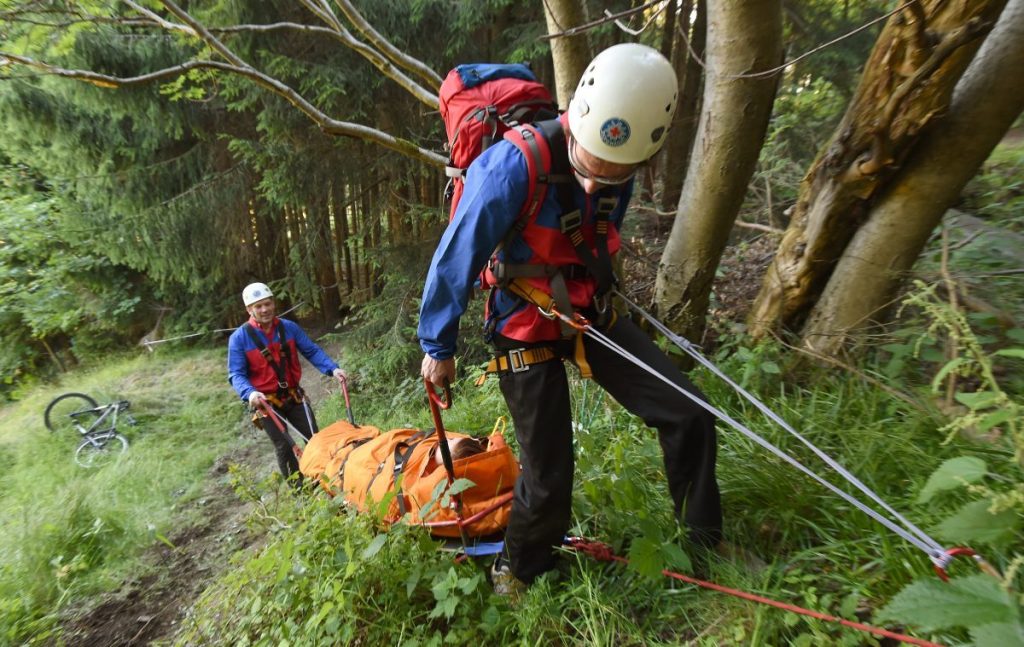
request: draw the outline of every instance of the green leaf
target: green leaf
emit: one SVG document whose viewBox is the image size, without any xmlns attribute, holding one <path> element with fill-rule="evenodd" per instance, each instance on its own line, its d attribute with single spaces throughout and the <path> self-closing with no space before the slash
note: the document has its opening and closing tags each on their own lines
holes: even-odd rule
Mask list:
<svg viewBox="0 0 1024 647">
<path fill-rule="evenodd" d="M 1010 599 L 993 578 L 983 574 L 977 574 L 969 577 L 954 579 L 947 583 L 934 578 L 919 580 L 907 586 L 880 611 L 876 619 L 880 621 L 895 621 L 912 625 L 927 630 L 933 630 L 956 627 L 972 627 L 993 623 L 1003 623 L 1015 620 L 1016 612 Z"/>
<path fill-rule="evenodd" d="M 923 360 L 936 363 L 942 362 L 947 359 L 943 350 L 932 347 L 927 347 L 922 349 L 920 356 Z"/>
<path fill-rule="evenodd" d="M 166 536 L 158 532 L 153 533 L 157 539 L 172 549 L 175 549 L 176 547 Z"/>
<path fill-rule="evenodd" d="M 1024 348 L 1012 348 L 1010 349 L 1005 349 L 997 350 L 994 354 L 998 356 L 1013 357 L 1013 358 L 1024 359 Z"/>
<path fill-rule="evenodd" d="M 662 553 L 665 560 L 669 567 L 674 570 L 688 573 L 692 571 L 692 567 L 691 560 L 681 547 L 672 542 L 667 542 L 662 545 Z"/>
<path fill-rule="evenodd" d="M 1020 522 L 1020 518 L 1014 510 L 1006 510 L 992 515 L 988 510 L 991 504 L 990 500 L 984 499 L 965 504 L 960 510 L 937 525 L 934 530 L 937 535 L 949 541 L 958 543 L 979 542 L 996 542 L 1013 533 Z"/>
<path fill-rule="evenodd" d="M 957 369 L 962 365 L 966 363 L 964 358 L 958 357 L 948 362 L 936 373 L 931 382 L 931 386 L 933 390 L 938 390 L 945 379 L 949 374 Z"/>
<path fill-rule="evenodd" d="M 655 542 L 645 537 L 637 537 L 631 543 L 628 555 L 630 567 L 645 577 L 654 578 L 660 577 L 663 567 L 661 547 L 660 542 Z"/>
<path fill-rule="evenodd" d="M 963 456 L 944 461 L 932 474 L 917 498 L 917 503 L 924 503 L 930 500 L 937 492 L 954 489 L 960 487 L 966 483 L 975 483 L 982 479 L 987 472 L 987 465 L 983 460 L 975 457 Z"/>
<path fill-rule="evenodd" d="M 770 361 L 765 361 L 761 363 L 761 368 L 765 373 L 772 374 L 780 374 L 781 371 L 777 363 Z"/>
<path fill-rule="evenodd" d="M 1024 630 L 1019 622 L 1014 623 L 994 623 L 977 626 L 970 629 L 970 635 L 976 647 L 1024 647 Z"/>
<path fill-rule="evenodd" d="M 856 620 L 856 611 L 860 600 L 860 596 L 857 592 L 853 592 L 843 597 L 839 607 L 839 615 L 845 619 Z"/>
<path fill-rule="evenodd" d="M 361 555 L 362 559 L 368 560 L 374 557 L 379 552 L 386 542 L 387 535 L 383 533 L 376 535 L 362 552 Z"/>
<path fill-rule="evenodd" d="M 981 391 L 973 393 L 960 393 L 956 394 L 955 399 L 962 404 L 974 411 L 992 406 L 998 402 L 1000 394 L 989 391 Z"/>
<path fill-rule="evenodd" d="M 473 487 L 475 483 L 468 479 L 460 478 L 455 480 L 452 485 L 448 490 L 447 494 L 450 496 L 455 496 Z"/>
<path fill-rule="evenodd" d="M 985 432 L 995 427 L 1015 418 L 1019 413 L 1011 407 L 1007 407 L 996 410 L 984 416 L 977 426 L 978 431 Z"/>
</svg>

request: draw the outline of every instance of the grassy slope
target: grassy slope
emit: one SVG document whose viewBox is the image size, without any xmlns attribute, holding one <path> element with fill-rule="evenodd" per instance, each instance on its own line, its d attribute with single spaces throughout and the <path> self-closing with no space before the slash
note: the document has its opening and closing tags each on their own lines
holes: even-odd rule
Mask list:
<svg viewBox="0 0 1024 647">
<path fill-rule="evenodd" d="M 37 389 L 15 404 L 0 409 L 3 424 L 0 433 L 0 643 L 45 638 L 55 625 L 59 609 L 81 602 L 97 591 L 111 590 L 141 566 L 137 560 L 143 549 L 190 520 L 184 511 L 203 486 L 209 466 L 236 439 L 240 412 L 223 380 L 223 353 L 207 351 L 114 358 L 105 366 L 68 375 L 61 385 Z M 76 467 L 71 457 L 78 438 L 53 435 L 44 428 L 42 414 L 48 400 L 65 391 L 87 392 L 101 402 L 128 398 L 139 425 L 122 429 L 132 442 L 128 452 L 117 462 L 94 471 Z"/>
<path fill-rule="evenodd" d="M 482 638 L 489 644 L 754 644 L 864 644 L 863 634 L 643 574 L 667 565 L 686 571 L 663 483 L 658 447 L 652 433 L 587 384 L 579 383 L 576 388 L 577 437 L 576 533 L 599 538 L 634 558 L 637 568 L 604 565 L 567 554 L 565 579 L 558 583 L 541 581 L 515 609 L 491 595 L 481 571 L 470 564 L 457 565 L 420 533 L 403 529 L 383 535 L 365 518 L 338 517 L 335 504 L 319 500 L 297 507 L 286 502 L 272 511 L 275 524 L 284 521 L 292 531 L 277 533 L 257 558 L 246 561 L 210 589 L 181 637 L 182 645 L 222 640 L 237 644 L 329 644 L 362 640 L 366 644 L 478 644 Z M 849 618 L 866 617 L 912 579 L 929 573 L 925 556 L 731 430 L 722 432 L 720 467 L 730 538 L 771 561 L 773 567 L 758 575 L 713 558 L 707 570 L 715 581 Z M 815 390 L 783 389 L 776 375 L 754 370 L 748 384 L 829 453 L 837 456 L 892 504 L 927 526 L 939 513 L 913 504 L 914 495 L 932 470 L 960 447 L 942 447 L 933 419 L 848 376 L 815 375 Z M 478 391 L 465 378 L 446 426 L 486 434 L 502 410 L 494 381 Z M 773 430 L 726 389 L 701 374 L 698 379 L 710 397 L 821 472 L 810 453 Z M 415 388 L 409 385 L 404 401 L 378 409 L 355 395 L 372 424 L 430 426 Z M 741 376 L 748 362 L 726 359 L 728 373 Z M 769 354 L 754 362 L 779 360 Z"/>
<path fill-rule="evenodd" d="M 364 644 L 645 644 L 872 644 L 865 635 L 644 574 L 665 565 L 688 570 L 679 554 L 654 436 L 587 384 L 575 384 L 578 464 L 574 531 L 605 540 L 634 559 L 639 568 L 611 567 L 567 554 L 561 582 L 540 581 L 515 609 L 490 595 L 485 578 L 471 565 L 456 565 L 421 533 L 401 528 L 384 535 L 369 519 L 340 516 L 333 503 L 272 497 L 252 523 L 268 532 L 267 542 L 256 554 L 240 553 L 233 568 L 212 584 L 179 635 L 181 643 L 326 644 L 363 640 Z M 237 435 L 239 412 L 223 381 L 221 352 L 198 352 L 114 361 L 108 368 L 75 375 L 63 386 L 39 390 L 0 412 L 6 423 L 0 433 L 0 642 L 46 637 L 55 610 L 115 586 L 138 566 L 137 555 L 177 522 L 205 478 L 207 467 Z M 850 506 L 735 432 L 722 429 L 720 471 L 729 537 L 771 562 L 771 568 L 757 575 L 714 559 L 706 568 L 712 580 L 845 617 L 866 620 L 910 580 L 927 576 L 929 565 L 920 553 Z M 914 501 L 927 476 L 947 457 L 976 453 L 996 468 L 1000 452 L 956 438 L 946 444 L 941 421 L 848 374 L 804 375 L 803 387 L 783 383 L 776 372 L 784 357 L 764 347 L 724 359 L 724 367 L 916 523 L 928 529 L 968 499 L 961 490 L 946 493 L 927 506 Z M 71 464 L 72 439 L 51 437 L 42 427 L 41 411 L 52 396 L 67 390 L 82 390 L 100 398 L 128 397 L 144 423 L 131 433 L 133 446 L 124 461 L 99 472 L 83 472 Z M 364 384 L 354 398 L 357 419 L 385 427 L 430 425 L 418 380 L 394 377 L 392 384 Z M 456 408 L 445 417 L 449 427 L 484 434 L 504 409 L 493 380 L 480 391 L 459 384 Z M 698 372 L 695 377 L 712 401 L 822 472 L 810 453 L 772 427 L 721 384 Z M 1006 207 L 1019 197 L 1019 175 L 995 173 L 969 194 Z M 975 546 L 1002 567 L 1024 548 L 1020 537 L 1008 544 Z M 1020 232 L 1018 217 L 1010 209 L 986 215 L 990 221 Z M 321 423 L 343 415 L 338 397 L 321 407 Z M 893 354 L 888 367 L 878 367 L 897 386 L 904 378 Z M 992 162 L 1020 167 L 1019 147 Z M 980 265 L 968 246 L 957 253 L 968 268 Z M 350 370 L 373 364 L 369 355 L 348 362 Z M 994 291 L 1000 296 L 1017 295 L 1018 283 Z M 249 494 L 256 500 L 270 491 L 254 485 Z M 935 634 L 933 638 L 955 642 L 965 635 Z M 983 294 L 991 280 L 972 287 Z M 900 363 L 924 363 L 908 355 Z M 1019 389 L 1019 374 L 1007 376 Z"/>
</svg>

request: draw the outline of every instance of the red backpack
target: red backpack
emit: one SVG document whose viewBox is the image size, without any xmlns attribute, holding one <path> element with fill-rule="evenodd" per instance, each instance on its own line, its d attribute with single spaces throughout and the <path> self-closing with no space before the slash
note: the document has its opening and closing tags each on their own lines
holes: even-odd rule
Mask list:
<svg viewBox="0 0 1024 647">
<path fill-rule="evenodd" d="M 439 91 L 440 113 L 445 125 L 448 142 L 449 159 L 445 174 L 451 179 L 444 197 L 451 200 L 450 219 L 453 215 L 463 191 L 463 178 L 470 163 L 492 144 L 502 138 L 505 132 L 519 125 L 557 116 L 557 106 L 547 88 L 537 80 L 530 68 L 523 64 L 464 64 L 456 67 L 448 73 Z"/>
<path fill-rule="evenodd" d="M 581 261 L 598 280 L 602 295 L 615 281 L 607 249 L 607 224 L 597 226 L 597 258 L 591 251 L 579 230 L 582 220 L 573 202 L 570 184 L 572 178 L 556 104 L 547 88 L 537 80 L 530 68 L 523 64 L 463 64 L 448 72 L 439 92 L 440 111 L 448 139 L 449 161 L 445 171 L 450 180 L 444 197 L 451 200 L 449 219 L 453 218 L 463 191 L 463 179 L 470 163 L 499 138 L 507 139 L 521 150 L 526 161 L 530 181 L 522 212 L 499 246 L 504 247 L 520 233 L 539 210 L 550 187 L 556 187 L 562 210 L 562 233 L 568 236 Z M 511 279 L 536 275 L 537 266 L 500 264 L 494 258 L 480 278 L 480 287 L 503 286 Z M 562 312 L 572 312 L 571 305 L 564 297 L 558 305 Z M 615 202 L 611 202 L 607 210 L 596 214 L 599 220 L 606 220 Z M 563 324 L 565 335 L 575 334 L 571 328 Z"/>
</svg>

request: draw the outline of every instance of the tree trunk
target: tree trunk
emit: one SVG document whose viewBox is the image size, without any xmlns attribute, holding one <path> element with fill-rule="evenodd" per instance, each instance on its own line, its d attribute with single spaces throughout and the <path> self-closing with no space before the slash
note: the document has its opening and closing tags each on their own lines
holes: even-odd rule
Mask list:
<svg viewBox="0 0 1024 647">
<path fill-rule="evenodd" d="M 550 40 L 555 76 L 556 99 L 561 110 L 567 109 L 570 100 L 590 58 L 589 49 L 586 38 L 586 32 L 571 36 L 561 36 Z M 584 14 L 581 0 L 544 0 L 543 5 L 549 35 L 560 33 L 584 23 Z"/>
<path fill-rule="evenodd" d="M 1024 0 L 1010 0 L 988 38 L 956 87 L 948 114 L 932 126 L 905 162 L 845 250 L 820 300 L 812 311 L 804 331 L 804 345 L 828 356 L 836 353 L 851 332 L 878 319 L 895 294 L 905 273 L 912 267 L 943 214 L 955 202 L 963 188 L 1024 109 L 1024 83 L 1006 81 L 1018 77 L 1024 66 Z"/>
<path fill-rule="evenodd" d="M 678 42 L 672 57 L 673 65 L 682 80 L 679 103 L 665 147 L 661 209 L 666 212 L 675 211 L 678 205 L 696 131 L 703 69 L 697 59 L 690 54 L 685 42 Z M 706 0 L 697 0 L 696 5 L 696 16 L 691 30 L 689 19 L 692 2 L 685 3 L 679 18 L 680 28 L 690 35 L 690 44 L 697 57 L 704 57 L 706 50 L 706 29 L 707 21 Z"/>
<path fill-rule="evenodd" d="M 819 155 L 802 182 L 793 215 L 748 318 L 748 330 L 757 337 L 777 326 L 797 328 L 821 293 L 840 255 L 866 216 L 870 206 L 904 162 L 923 130 L 947 108 L 955 85 L 980 44 L 981 38 L 1004 5 L 1006 0 L 923 0 L 890 19 L 883 29 L 870 56 L 856 94 L 827 148 Z"/>
<path fill-rule="evenodd" d="M 351 185 L 345 184 L 336 195 L 341 198 L 336 202 L 335 216 L 336 238 L 341 261 L 342 269 L 346 285 L 346 296 L 351 297 L 354 290 L 354 281 L 352 257 L 349 240 L 349 217 L 350 209 L 354 208 L 346 197 L 346 190 L 351 190 Z"/>
<path fill-rule="evenodd" d="M 714 274 L 756 164 L 767 126 L 776 87 L 776 76 L 738 79 L 734 76 L 766 70 L 777 66 L 782 60 L 782 22 L 780 0 L 726 0 L 708 4 L 708 48 L 707 75 L 700 122 L 674 224 L 662 256 L 655 287 L 657 312 L 668 325 L 690 339 L 701 339 Z"/>
<path fill-rule="evenodd" d="M 325 201 L 318 206 L 315 212 L 316 218 L 317 234 L 315 240 L 315 250 L 317 262 L 317 280 L 321 294 L 322 312 L 322 321 L 325 325 L 333 323 L 338 320 L 341 303 L 338 287 L 339 282 L 335 270 L 336 265 L 331 249 L 332 238 L 331 234 L 329 205 Z"/>
</svg>

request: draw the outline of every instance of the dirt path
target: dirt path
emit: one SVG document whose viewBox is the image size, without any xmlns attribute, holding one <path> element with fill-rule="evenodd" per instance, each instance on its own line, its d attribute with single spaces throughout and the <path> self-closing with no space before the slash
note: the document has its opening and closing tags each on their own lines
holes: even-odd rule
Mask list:
<svg viewBox="0 0 1024 647">
<path fill-rule="evenodd" d="M 253 505 L 239 498 L 231 487 L 228 475 L 229 465 L 236 464 L 261 477 L 277 470 L 273 449 L 262 434 L 242 421 L 239 425 L 238 441 L 227 454 L 220 457 L 208 471 L 204 491 L 183 514 L 201 519 L 200 523 L 183 528 L 167 537 L 174 548 L 161 542 L 148 549 L 141 559 L 143 576 L 124 582 L 118 590 L 103 596 L 101 601 L 67 609 L 62 613 L 64 633 L 59 644 L 71 647 L 122 647 L 172 643 L 180 628 L 181 621 L 204 589 L 218 577 L 228 565 L 231 554 L 251 547 L 263 538 L 245 524 Z M 303 362 L 303 385 L 315 405 L 325 400 L 333 386 L 330 380 L 319 378 L 316 370 Z M 338 349 L 325 346 L 325 350 L 335 356 Z"/>
<path fill-rule="evenodd" d="M 259 539 L 247 527 L 245 522 L 252 504 L 241 501 L 227 483 L 228 465 L 233 464 L 245 465 L 259 471 L 265 469 L 268 451 L 253 439 L 242 444 L 217 460 L 208 473 L 208 486 L 192 506 L 200 510 L 202 522 L 167 536 L 173 547 L 159 543 L 150 548 L 142 558 L 144 575 L 137 579 L 127 581 L 116 591 L 105 596 L 102 602 L 86 610 L 70 609 L 65 614 L 63 644 L 80 647 L 146 645 L 156 640 L 173 636 L 183 615 L 206 586 L 227 565 L 230 554 L 247 547 Z"/>
</svg>

